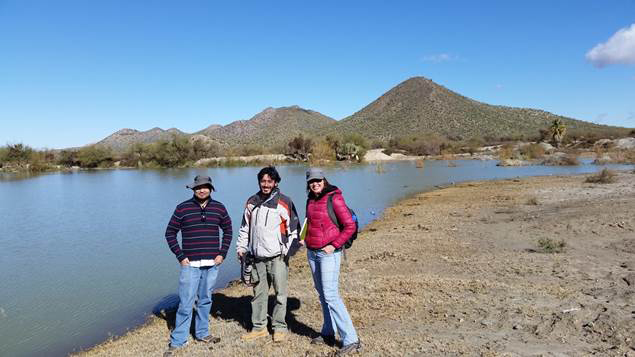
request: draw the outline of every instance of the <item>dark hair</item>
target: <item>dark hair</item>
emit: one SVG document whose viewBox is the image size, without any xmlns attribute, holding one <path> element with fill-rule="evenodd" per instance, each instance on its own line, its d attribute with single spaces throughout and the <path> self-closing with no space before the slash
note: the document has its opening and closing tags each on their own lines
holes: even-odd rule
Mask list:
<svg viewBox="0 0 635 357">
<path fill-rule="evenodd" d="M 257 173 L 258 181 L 259 183 L 265 175 L 267 175 L 273 180 L 277 183 L 281 183 L 281 178 L 278 172 L 274 166 L 267 166 L 260 170 L 258 174 Z"/>
<path fill-rule="evenodd" d="M 322 192 L 327 189 L 330 185 L 330 184 L 325 177 L 321 180 L 324 182 L 324 187 Z M 314 193 L 310 190 L 310 186 L 309 182 L 307 182 L 306 189 L 307 194 L 310 196 Z"/>
</svg>

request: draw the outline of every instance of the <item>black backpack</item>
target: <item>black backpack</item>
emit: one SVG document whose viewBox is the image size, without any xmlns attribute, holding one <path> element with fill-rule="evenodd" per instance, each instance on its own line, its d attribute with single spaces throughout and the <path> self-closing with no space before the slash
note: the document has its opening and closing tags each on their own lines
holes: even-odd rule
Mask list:
<svg viewBox="0 0 635 357">
<path fill-rule="evenodd" d="M 351 214 L 352 218 L 355 223 L 355 230 L 349 239 L 345 242 L 343 246 L 345 249 L 349 249 L 352 246 L 353 242 L 357 237 L 359 229 L 359 223 L 358 218 L 356 214 L 350 207 L 346 206 Z M 340 224 L 334 211 L 333 204 L 333 195 L 329 195 L 327 202 L 327 208 L 329 217 L 334 224 L 339 227 L 340 232 L 344 228 L 343 224 Z"/>
</svg>

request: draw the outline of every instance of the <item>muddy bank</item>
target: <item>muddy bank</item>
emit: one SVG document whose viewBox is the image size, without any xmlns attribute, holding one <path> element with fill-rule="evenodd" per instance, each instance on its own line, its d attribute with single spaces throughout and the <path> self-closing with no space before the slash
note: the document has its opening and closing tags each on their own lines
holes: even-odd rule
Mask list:
<svg viewBox="0 0 635 357">
<path fill-rule="evenodd" d="M 547 177 L 468 183 L 413 196 L 386 210 L 382 218 L 366 226 L 348 255 L 341 279 L 342 292 L 364 346 L 364 355 L 416 355 L 549 356 L 568 355 L 635 356 L 635 217 L 635 173 L 620 173 L 614 184 L 589 184 L 584 182 L 585 176 Z M 326 356 L 335 351 L 335 347 L 310 345 L 309 341 L 321 328 L 321 313 L 304 254 L 300 254 L 291 261 L 288 323 L 291 333 L 288 342 L 275 345 L 269 338 L 246 343 L 238 339 L 249 327 L 249 303 L 252 290 L 241 285 L 232 286 L 215 293 L 211 331 L 223 339 L 211 352 L 220 356 L 252 355 Z M 85 356 L 159 355 L 165 350 L 173 317 L 169 314 L 151 318 L 145 326 L 81 354 Z M 203 344 L 192 342 L 177 355 L 209 356 L 210 350 Z M 545 253 L 549 242 L 565 247 L 561 253 Z"/>
</svg>

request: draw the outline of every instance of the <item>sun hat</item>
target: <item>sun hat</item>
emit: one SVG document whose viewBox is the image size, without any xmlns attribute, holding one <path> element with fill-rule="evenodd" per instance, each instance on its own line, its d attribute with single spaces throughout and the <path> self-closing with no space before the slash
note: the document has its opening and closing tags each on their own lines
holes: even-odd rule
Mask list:
<svg viewBox="0 0 635 357">
<path fill-rule="evenodd" d="M 306 173 L 306 180 L 307 182 L 315 179 L 319 179 L 320 180 L 325 178 L 325 176 L 321 168 L 309 168 Z"/>
<path fill-rule="evenodd" d="M 212 184 L 212 180 L 209 176 L 197 175 L 192 183 L 188 185 L 185 186 L 190 189 L 194 189 L 199 186 L 209 185 L 212 191 L 216 191 L 213 185 Z"/>
</svg>

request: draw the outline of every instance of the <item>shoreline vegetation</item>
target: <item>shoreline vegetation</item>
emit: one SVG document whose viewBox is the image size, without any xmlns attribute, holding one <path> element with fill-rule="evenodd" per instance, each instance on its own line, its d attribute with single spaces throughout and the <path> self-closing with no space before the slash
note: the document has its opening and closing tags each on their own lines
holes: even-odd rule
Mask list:
<svg viewBox="0 0 635 357">
<path fill-rule="evenodd" d="M 254 166 L 302 162 L 313 164 L 326 165 L 338 162 L 376 162 L 388 160 L 449 160 L 462 159 L 499 160 L 499 166 L 546 165 L 579 165 L 578 157 L 593 158 L 596 164 L 617 163 L 635 163 L 635 130 L 633 136 L 613 139 L 601 139 L 596 136 L 569 136 L 565 139 L 556 140 L 541 131 L 541 136 L 532 141 L 512 140 L 512 138 L 490 139 L 451 140 L 434 134 L 430 134 L 393 139 L 386 142 L 377 141 L 372 143 L 358 135 L 346 135 L 338 138 L 329 136 L 314 140 L 298 135 L 284 147 L 274 147 L 267 150 L 258 146 L 250 146 L 234 148 L 222 148 L 212 142 L 200 139 L 175 136 L 171 139 L 147 144 L 137 143 L 123 151 L 115 151 L 105 146 L 91 145 L 76 149 L 54 150 L 36 150 L 24 144 L 8 144 L 0 149 L 0 172 L 9 173 L 36 174 L 44 172 L 101 169 L 216 167 Z"/>
<path fill-rule="evenodd" d="M 495 356 L 558 354 L 569 355 L 631 355 L 635 350 L 635 321 L 632 315 L 635 292 L 635 177 L 634 171 L 590 175 L 537 177 L 463 183 L 433 191 L 415 194 L 387 208 L 382 217 L 364 228 L 342 267 L 341 290 L 364 346 L 363 355 L 452 355 L 459 354 Z M 216 354 L 238 356 L 302 355 L 323 356 L 333 352 L 336 347 L 310 344 L 310 338 L 318 334 L 321 324 L 320 304 L 313 288 L 303 249 L 290 262 L 288 312 L 289 340 L 276 345 L 268 338 L 244 343 L 238 337 L 249 329 L 251 289 L 237 282 L 215 292 L 209 330 L 222 341 L 211 348 L 192 340 L 177 356 Z M 165 350 L 174 316 L 172 311 L 159 311 L 142 326 L 75 355 L 85 357 L 159 355 Z"/>
</svg>

